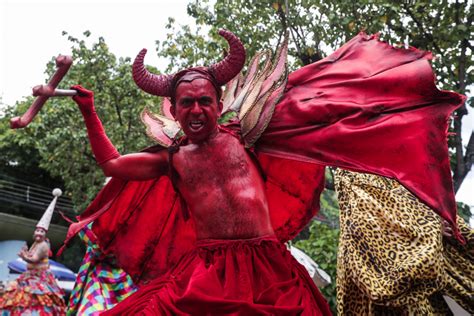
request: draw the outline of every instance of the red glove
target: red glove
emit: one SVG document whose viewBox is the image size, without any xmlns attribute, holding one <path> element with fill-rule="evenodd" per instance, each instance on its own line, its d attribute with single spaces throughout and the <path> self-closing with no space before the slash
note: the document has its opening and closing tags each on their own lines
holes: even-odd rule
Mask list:
<svg viewBox="0 0 474 316">
<path fill-rule="evenodd" d="M 93 91 L 88 90 L 83 87 L 80 85 L 75 85 L 70 88 L 78 92 L 78 94 L 72 97 L 73 99 L 78 105 L 83 115 L 89 115 L 93 113 L 91 112 L 95 112 L 94 103 L 94 95 Z"/>
<path fill-rule="evenodd" d="M 73 96 L 73 99 L 78 105 L 84 118 L 85 123 L 88 133 L 88 135 L 92 150 L 98 164 L 102 164 L 112 159 L 119 157 L 120 155 L 105 133 L 103 126 L 95 110 L 94 103 L 94 93 L 91 91 L 86 89 L 79 85 L 75 85 L 70 88 L 79 91 L 77 95 Z"/>
</svg>

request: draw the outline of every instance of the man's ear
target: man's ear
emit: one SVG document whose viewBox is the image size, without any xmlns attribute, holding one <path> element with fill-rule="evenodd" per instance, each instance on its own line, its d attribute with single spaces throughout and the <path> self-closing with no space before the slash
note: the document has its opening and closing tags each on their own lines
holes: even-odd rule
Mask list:
<svg viewBox="0 0 474 316">
<path fill-rule="evenodd" d="M 169 109 L 171 114 L 173 117 L 174 118 L 176 119 L 176 110 L 175 105 L 172 104 Z"/>
</svg>

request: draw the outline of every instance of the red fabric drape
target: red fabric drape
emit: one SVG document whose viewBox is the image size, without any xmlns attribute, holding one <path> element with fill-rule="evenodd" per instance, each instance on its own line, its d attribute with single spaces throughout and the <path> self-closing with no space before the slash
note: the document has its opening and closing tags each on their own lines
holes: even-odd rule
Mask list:
<svg viewBox="0 0 474 316">
<path fill-rule="evenodd" d="M 324 164 L 361 172 L 367 172 L 398 179 L 403 185 L 455 227 L 456 206 L 452 184 L 447 143 L 448 119 L 451 113 L 465 101 L 465 97 L 456 93 L 438 90 L 435 85 L 433 73 L 428 61 L 431 54 L 412 48 L 408 50 L 395 48 L 378 40 L 376 36 L 360 34 L 326 58 L 291 73 L 285 93 L 276 107 L 269 125 L 256 145 L 258 151 L 275 156 L 302 161 Z"/>
<path fill-rule="evenodd" d="M 104 313 L 104 315 L 286 315 L 299 315 L 306 316 L 331 315 L 328 305 L 303 266 L 297 263 L 285 246 L 273 237 L 262 237 L 253 239 L 237 240 L 200 240 L 194 250 L 187 254 L 165 275 L 143 286 L 135 293 L 112 309 Z"/>
</svg>

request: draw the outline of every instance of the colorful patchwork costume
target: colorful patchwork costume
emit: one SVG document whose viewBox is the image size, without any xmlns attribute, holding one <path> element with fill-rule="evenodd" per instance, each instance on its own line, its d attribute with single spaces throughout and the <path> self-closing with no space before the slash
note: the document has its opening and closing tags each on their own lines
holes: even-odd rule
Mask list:
<svg viewBox="0 0 474 316">
<path fill-rule="evenodd" d="M 65 304 L 63 299 L 64 293 L 58 286 L 53 274 L 48 270 L 28 270 L 22 273 L 18 279 L 9 283 L 5 290 L 5 292 L 0 298 L 0 315 L 5 316 L 10 316 L 30 315 L 34 316 L 59 315 L 65 315 Z"/>
<path fill-rule="evenodd" d="M 4 292 L 0 296 L 0 316 L 58 316 L 65 315 L 66 304 L 63 298 L 64 294 L 63 290 L 58 286 L 53 274 L 49 269 L 49 263 L 48 256 L 51 256 L 49 242 L 46 238 L 46 233 L 49 227 L 52 216 L 57 199 L 63 193 L 58 188 L 53 191 L 54 198 L 41 218 L 36 227 L 34 235 L 34 242 L 29 250 L 25 247 L 20 251 L 19 255 L 27 264 L 27 270 L 20 275 L 15 281 L 8 283 Z"/>
</svg>

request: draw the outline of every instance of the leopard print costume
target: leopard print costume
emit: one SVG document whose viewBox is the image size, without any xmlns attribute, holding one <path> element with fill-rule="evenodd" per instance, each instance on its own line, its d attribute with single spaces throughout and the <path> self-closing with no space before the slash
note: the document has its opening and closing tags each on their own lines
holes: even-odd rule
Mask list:
<svg viewBox="0 0 474 316">
<path fill-rule="evenodd" d="M 462 246 L 451 238 L 443 238 L 441 221 L 437 214 L 425 205 L 395 180 L 369 174 L 356 173 L 338 169 L 335 173 L 335 184 L 340 206 L 340 237 L 337 270 L 337 299 L 339 315 L 448 315 L 452 313 L 441 295 L 447 295 L 455 300 L 470 313 L 474 313 L 474 232 L 458 217 L 458 223 L 462 234 L 467 240 L 466 246 Z"/>
</svg>

